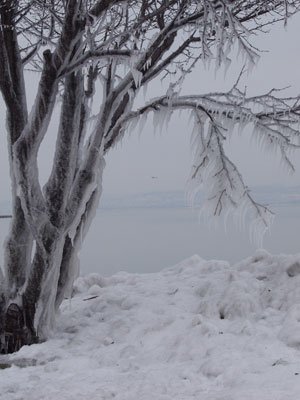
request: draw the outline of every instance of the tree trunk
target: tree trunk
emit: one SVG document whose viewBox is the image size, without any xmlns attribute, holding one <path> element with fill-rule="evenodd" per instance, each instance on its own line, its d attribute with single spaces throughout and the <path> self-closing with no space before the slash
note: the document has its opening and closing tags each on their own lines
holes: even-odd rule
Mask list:
<svg viewBox="0 0 300 400">
<path fill-rule="evenodd" d="M 43 247 L 37 244 L 31 270 L 26 283 L 23 293 L 18 296 L 14 301 L 4 301 L 4 307 L 2 307 L 2 312 L 3 330 L 1 340 L 2 345 L 1 350 L 2 353 L 10 353 L 18 350 L 24 345 L 29 345 L 44 339 L 53 324 L 56 294 L 59 276 L 59 269 L 56 265 L 61 263 L 63 237 L 47 226 L 42 241 Z"/>
<path fill-rule="evenodd" d="M 3 329 L 0 333 L 0 353 L 11 353 L 19 350 L 22 346 L 36 343 L 44 339 L 53 327 L 55 314 L 65 296 L 70 296 L 73 282 L 77 276 L 78 268 L 78 253 L 97 207 L 101 191 L 101 184 L 98 188 L 92 193 L 76 230 L 75 237 L 71 240 L 69 235 L 50 224 L 45 225 L 41 243 L 36 245 L 34 257 L 31 263 L 30 273 L 26 276 L 26 282 L 23 286 L 22 294 L 17 294 L 13 301 L 4 296 L 0 297 L 0 325 Z"/>
<path fill-rule="evenodd" d="M 18 351 L 22 346 L 27 345 L 33 344 L 38 342 L 38 338 L 35 333 L 30 316 L 29 310 L 25 307 L 21 308 L 17 303 L 11 303 L 4 313 L 2 318 L 2 322 L 4 327 L 4 333 L 1 339 L 1 353 L 3 354 L 12 353 Z"/>
<path fill-rule="evenodd" d="M 10 232 L 5 244 L 5 262 L 7 285 L 7 294 L 10 300 L 15 299 L 18 294 L 18 291 L 24 286 L 27 273 L 31 263 L 32 241 L 32 236 L 28 226 L 25 220 L 23 211 L 20 202 L 20 200 L 17 196 L 14 200 L 13 209 L 13 215 L 10 230 Z"/>
<path fill-rule="evenodd" d="M 101 187 L 99 183 L 99 186 L 92 194 L 86 205 L 85 211 L 76 230 L 76 234 L 73 240 L 67 235 L 65 240 L 61 264 L 60 267 L 60 274 L 58 284 L 56 299 L 56 308 L 57 310 L 65 297 L 70 297 L 72 294 L 72 288 L 74 281 L 78 275 L 79 271 L 79 259 L 78 254 L 82 246 L 86 234 L 89 228 L 98 205 L 101 193 Z"/>
</svg>

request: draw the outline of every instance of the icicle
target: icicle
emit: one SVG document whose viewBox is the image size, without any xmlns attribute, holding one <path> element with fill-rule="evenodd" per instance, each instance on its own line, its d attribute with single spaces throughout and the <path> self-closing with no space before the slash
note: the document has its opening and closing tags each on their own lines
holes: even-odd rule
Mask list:
<svg viewBox="0 0 300 400">
<path fill-rule="evenodd" d="M 139 125 L 138 130 L 140 135 L 143 132 L 145 125 L 147 121 L 148 114 L 147 113 L 143 113 L 141 117 L 139 119 Z"/>
<path fill-rule="evenodd" d="M 139 88 L 141 84 L 143 76 L 143 73 L 139 71 L 135 68 L 132 68 L 131 71 L 136 87 Z"/>
<path fill-rule="evenodd" d="M 148 84 L 147 81 L 144 85 L 143 83 L 143 94 L 144 100 L 145 102 L 146 98 L 148 88 Z"/>
</svg>

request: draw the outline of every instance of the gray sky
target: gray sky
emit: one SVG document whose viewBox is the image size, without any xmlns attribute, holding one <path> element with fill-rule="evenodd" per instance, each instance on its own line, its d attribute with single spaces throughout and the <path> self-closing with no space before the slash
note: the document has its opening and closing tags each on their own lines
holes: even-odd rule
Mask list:
<svg viewBox="0 0 300 400">
<path fill-rule="evenodd" d="M 177 115 L 172 120 L 167 131 L 153 134 L 152 117 L 145 126 L 143 132 L 139 134 L 138 129 L 126 135 L 125 139 L 108 156 L 104 179 L 104 189 L 106 194 L 115 194 L 184 189 L 191 163 L 190 140 L 191 126 L 188 125 L 188 119 L 183 115 Z M 261 49 L 269 50 L 268 54 L 263 52 L 258 65 L 250 75 L 244 77 L 243 84 L 247 85 L 249 94 L 262 93 L 274 87 L 280 88 L 290 86 L 287 94 L 300 94 L 300 44 L 299 37 L 300 15 L 290 21 L 286 31 L 281 24 L 274 28 L 270 34 L 257 37 L 257 43 Z M 241 171 L 249 186 L 282 183 L 289 185 L 298 185 L 300 174 L 300 155 L 295 155 L 295 163 L 298 171 L 292 176 L 282 169 L 279 155 L 267 154 L 260 150 L 256 143 L 249 140 L 249 132 L 245 132 L 241 137 L 233 137 L 228 144 L 228 152 Z M 215 75 L 214 71 L 208 71 L 203 68 L 198 68 L 188 79 L 185 86 L 185 92 L 202 93 L 218 90 L 225 90 L 231 87 L 242 67 L 244 61 L 233 58 L 232 66 L 225 77 L 222 69 Z M 5 131 L 5 114 L 2 99 L 0 105 L 0 125 L 3 139 L 0 148 L 0 202 L 9 198 L 9 172 L 7 162 Z M 43 181 L 49 172 L 52 151 L 54 147 L 53 135 L 48 131 L 48 137 L 41 149 L 40 166 L 40 176 Z M 30 89 L 30 93 L 34 93 L 37 76 L 29 72 L 27 79 L 27 84 Z M 155 95 L 159 94 L 160 82 L 151 88 L 150 93 Z M 152 179 L 153 175 L 159 179 Z"/>
</svg>

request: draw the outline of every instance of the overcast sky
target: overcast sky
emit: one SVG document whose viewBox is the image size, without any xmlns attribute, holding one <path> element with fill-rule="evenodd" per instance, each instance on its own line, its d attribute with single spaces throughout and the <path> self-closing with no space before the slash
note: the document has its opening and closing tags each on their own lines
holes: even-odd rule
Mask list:
<svg viewBox="0 0 300 400">
<path fill-rule="evenodd" d="M 139 133 L 137 129 L 126 136 L 122 143 L 108 155 L 103 185 L 106 194 L 116 194 L 168 190 L 184 190 L 189 171 L 192 162 L 190 148 L 190 135 L 191 127 L 188 123 L 188 119 L 183 115 L 176 115 L 172 120 L 167 131 L 154 134 L 151 118 L 144 128 L 143 132 Z M 290 21 L 286 30 L 281 24 L 271 30 L 271 34 L 259 36 L 256 42 L 260 48 L 270 52 L 261 54 L 261 58 L 256 68 L 249 75 L 245 76 L 242 84 L 247 85 L 249 94 L 262 93 L 267 91 L 274 87 L 280 88 L 291 86 L 287 93 L 294 95 L 300 93 L 300 42 L 299 37 L 300 15 Z M 276 184 L 298 185 L 300 174 L 300 154 L 295 154 L 295 163 L 298 171 L 292 176 L 282 169 L 279 156 L 264 153 L 259 148 L 256 143 L 249 140 L 249 132 L 245 131 L 244 136 L 232 138 L 227 146 L 232 159 L 238 166 L 249 186 Z M 224 71 L 219 71 L 215 77 L 214 71 L 208 71 L 203 68 L 198 68 L 188 80 L 185 86 L 185 92 L 202 93 L 218 90 L 225 90 L 231 87 L 243 65 L 243 61 L 233 57 L 232 65 L 224 79 Z M 0 150 L 0 202 L 9 199 L 9 174 L 7 158 L 5 123 L 5 114 L 2 99 L 0 105 L 0 127 L 2 135 Z M 40 172 L 41 180 L 45 179 L 48 174 L 52 151 L 54 147 L 54 136 L 49 132 L 48 137 L 42 147 L 40 161 Z M 36 75 L 30 72 L 27 76 L 27 85 L 34 94 Z M 155 94 L 159 92 L 160 84 L 159 81 L 150 93 Z"/>
</svg>

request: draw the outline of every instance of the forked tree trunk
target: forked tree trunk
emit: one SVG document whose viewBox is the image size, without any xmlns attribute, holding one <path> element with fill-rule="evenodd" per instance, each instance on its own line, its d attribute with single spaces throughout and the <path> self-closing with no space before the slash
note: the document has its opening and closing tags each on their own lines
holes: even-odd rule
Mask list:
<svg viewBox="0 0 300 400">
<path fill-rule="evenodd" d="M 31 262 L 32 240 L 32 236 L 29 228 L 26 223 L 19 199 L 16 197 L 14 202 L 13 211 L 13 217 L 9 234 L 5 248 L 5 253 L 6 281 L 0 295 L 0 353 L 10 353 L 18 350 L 22 345 L 35 343 L 36 339 L 32 323 L 28 312 L 22 307 L 20 307 L 20 292 L 24 286 L 26 281 L 26 271 L 28 271 Z"/>
<path fill-rule="evenodd" d="M 6 260 L 5 285 L 2 289 L 2 294 L 0 306 L 0 340 L 2 353 L 14 352 L 24 345 L 31 344 L 44 339 L 54 323 L 55 313 L 65 296 L 69 295 L 77 271 L 78 261 L 78 253 L 94 212 L 98 204 L 102 177 L 102 166 L 97 174 L 90 171 L 83 171 L 80 176 L 80 184 L 73 202 L 78 203 L 78 198 L 85 197 L 83 210 L 79 200 L 78 207 L 69 208 L 69 215 L 65 212 L 77 169 L 79 145 L 83 128 L 81 118 L 82 114 L 82 99 L 83 81 L 80 74 L 72 74 L 66 78 L 64 98 L 54 164 L 52 172 L 44 192 L 47 207 L 41 206 L 41 218 L 35 216 L 35 221 L 29 214 L 29 223 L 24 217 L 27 205 L 22 204 L 15 188 L 12 192 L 14 199 L 13 219 L 10 233 L 6 246 Z M 17 153 L 12 151 L 11 170 L 14 175 L 14 162 L 13 157 L 17 157 L 18 163 L 24 166 L 25 174 L 30 161 L 26 160 L 27 154 L 26 143 L 21 142 L 22 146 L 18 143 Z M 68 232 L 71 225 L 74 232 L 72 241 Z M 97 188 L 90 191 L 89 186 Z M 35 245 L 33 249 L 33 236 Z"/>
<path fill-rule="evenodd" d="M 78 271 L 78 253 L 98 204 L 101 191 L 99 186 L 91 195 L 76 231 L 75 237 L 72 239 L 61 230 L 61 233 L 51 225 L 46 225 L 40 246 L 36 243 L 35 254 L 25 282 L 15 290 L 20 292 L 13 297 L 8 291 L 3 291 L 0 298 L 0 352 L 5 354 L 17 351 L 23 346 L 33 344 L 45 339 L 54 323 L 55 313 L 66 296 L 70 297 L 73 283 Z M 32 241 L 30 235 L 28 240 Z"/>
<path fill-rule="evenodd" d="M 70 0 L 66 6 L 65 23 L 53 55 L 49 50 L 44 53 L 44 67 L 31 117 L 28 122 L 24 80 L 24 67 L 22 63 L 15 24 L 18 2 L 7 1 L 0 9 L 1 24 L 0 35 L 0 75 L 1 79 L 0 86 L 8 111 L 8 128 L 10 165 L 12 182 L 13 218 L 5 253 L 5 274 L 0 285 L 0 351 L 3 353 L 17 351 L 22 345 L 36 342 L 39 335 L 43 335 L 41 327 L 45 326 L 49 327 L 54 314 L 57 287 L 66 235 L 63 224 L 52 223 L 53 213 L 48 211 L 39 186 L 37 167 L 37 151 L 47 129 L 53 109 L 58 89 L 57 74 L 63 63 L 68 62 L 76 45 L 76 38 L 79 31 L 85 29 L 78 21 L 79 3 L 75 0 Z M 32 252 L 33 237 L 35 242 L 34 256 Z M 73 120 L 77 109 L 73 110 Z M 77 87 L 76 81 L 73 86 Z"/>
<path fill-rule="evenodd" d="M 36 244 L 35 253 L 31 266 L 30 272 L 26 278 L 26 282 L 16 288 L 17 296 L 10 296 L 11 291 L 4 292 L 0 299 L 0 326 L 2 327 L 0 336 L 1 340 L 1 353 L 9 353 L 17 351 L 24 345 L 32 344 L 44 339 L 54 323 L 55 311 L 59 306 L 65 295 L 66 288 L 71 286 L 73 281 L 74 277 L 70 272 L 74 258 L 75 250 L 69 236 L 65 240 L 64 233 L 60 234 L 51 227 L 47 227 L 41 241 L 43 246 Z"/>
</svg>

